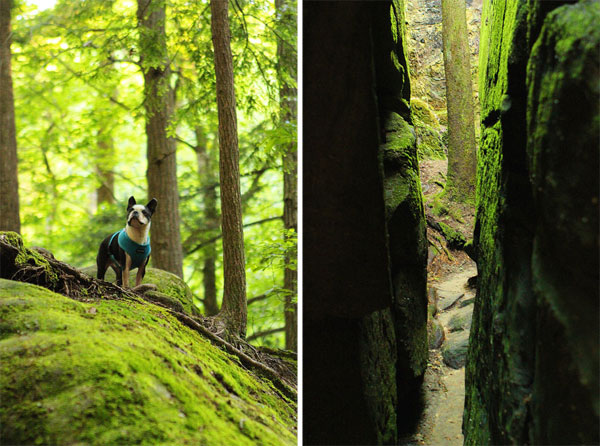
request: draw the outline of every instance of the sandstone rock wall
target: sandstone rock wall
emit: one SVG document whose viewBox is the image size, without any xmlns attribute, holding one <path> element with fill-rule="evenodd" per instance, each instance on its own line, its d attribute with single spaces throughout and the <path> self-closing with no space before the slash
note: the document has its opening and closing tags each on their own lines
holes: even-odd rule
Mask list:
<svg viewBox="0 0 600 446">
<path fill-rule="evenodd" d="M 304 86 L 304 302 L 304 436 L 306 444 L 396 444 L 398 433 L 407 430 L 408 418 L 403 408 L 415 415 L 419 384 L 425 369 L 427 352 L 425 279 L 426 239 L 416 158 L 415 136 L 409 108 L 410 86 L 404 43 L 404 5 L 400 0 L 383 2 L 306 2 L 304 8 Z"/>
<path fill-rule="evenodd" d="M 406 0 L 407 50 L 411 74 L 412 96 L 428 103 L 443 118 L 446 107 L 446 97 L 445 77 L 443 59 L 441 0 Z M 471 49 L 471 60 L 475 97 L 477 101 L 477 77 L 479 60 L 479 30 L 481 22 L 481 16 L 482 0 L 471 0 L 466 3 L 467 11 L 467 23 L 469 34 L 469 45 Z"/>
<path fill-rule="evenodd" d="M 446 87 L 443 57 L 442 22 L 441 0 L 407 0 L 405 17 L 407 30 L 406 48 L 411 77 L 413 114 L 416 118 L 414 122 L 420 158 L 444 158 L 447 152 L 445 140 L 447 126 Z M 479 102 L 477 90 L 479 47 L 479 30 L 481 22 L 482 0 L 468 0 L 466 4 L 467 24 L 469 45 L 471 52 L 471 66 L 474 96 L 475 123 L 479 121 Z M 480 135 L 478 125 L 475 125 L 476 138 Z M 434 115 L 434 120 L 428 117 Z"/>
<path fill-rule="evenodd" d="M 599 420 L 599 354 L 598 237 L 599 97 L 598 78 L 600 34 L 600 3 L 583 1 L 573 5 L 556 2 L 516 2 L 504 1 L 485 2 L 482 15 L 480 88 L 482 129 L 479 155 L 477 215 L 474 240 L 478 255 L 478 292 L 474 311 L 466 374 L 466 404 L 463 425 L 466 444 L 598 444 Z"/>
</svg>

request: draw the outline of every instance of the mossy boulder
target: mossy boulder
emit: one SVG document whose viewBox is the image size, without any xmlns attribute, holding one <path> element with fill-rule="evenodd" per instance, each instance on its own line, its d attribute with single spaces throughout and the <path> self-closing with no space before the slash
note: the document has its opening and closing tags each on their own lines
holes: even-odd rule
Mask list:
<svg viewBox="0 0 600 446">
<path fill-rule="evenodd" d="M 456 369 L 464 367 L 465 363 L 469 340 L 469 331 L 461 331 L 459 332 L 450 334 L 447 339 L 442 348 L 442 355 L 444 363 L 450 367 Z"/>
<path fill-rule="evenodd" d="M 142 283 L 147 284 L 153 284 L 157 286 L 156 292 L 151 292 L 147 293 L 149 297 L 155 297 L 156 300 L 162 300 L 169 304 L 169 300 L 176 300 L 170 304 L 177 307 L 177 302 L 179 302 L 184 311 L 190 314 L 199 314 L 199 311 L 194 302 L 192 291 L 182 279 L 172 273 L 156 268 L 147 268 L 145 276 Z M 83 272 L 95 278 L 97 270 L 95 265 L 81 269 Z M 109 268 L 106 273 L 105 280 L 111 282 L 116 282 L 116 278 L 113 270 Z M 135 277 L 138 270 L 135 270 L 130 273 L 129 286 L 135 285 Z"/>
<path fill-rule="evenodd" d="M 182 325 L 165 309 L 151 304 L 129 300 L 101 300 L 83 303 L 34 285 L 0 279 L 0 444 L 138 444 L 269 445 L 296 444 L 296 404 L 276 392 L 271 383 L 248 372 L 236 358 L 225 353 L 196 332 Z"/>
<path fill-rule="evenodd" d="M 417 151 L 420 159 L 433 158 L 438 158 L 442 159 L 446 157 L 445 145 L 442 139 L 442 130 L 436 114 L 426 101 L 416 98 L 411 98 L 411 110 L 415 129 L 417 145 Z"/>
<path fill-rule="evenodd" d="M 464 307 L 456 310 L 449 320 L 447 328 L 449 332 L 465 331 L 469 330 L 471 326 L 472 314 L 472 309 Z"/>
</svg>

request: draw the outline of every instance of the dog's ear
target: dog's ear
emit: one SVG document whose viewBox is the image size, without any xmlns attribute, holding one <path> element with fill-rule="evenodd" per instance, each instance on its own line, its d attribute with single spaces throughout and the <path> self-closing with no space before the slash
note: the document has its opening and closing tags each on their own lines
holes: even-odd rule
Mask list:
<svg viewBox="0 0 600 446">
<path fill-rule="evenodd" d="M 128 209 L 133 207 L 136 203 L 136 201 L 134 197 L 132 195 L 129 199 L 128 204 Z"/>
<path fill-rule="evenodd" d="M 147 209 L 152 213 L 154 213 L 157 205 L 157 201 L 154 197 L 146 206 Z"/>
</svg>

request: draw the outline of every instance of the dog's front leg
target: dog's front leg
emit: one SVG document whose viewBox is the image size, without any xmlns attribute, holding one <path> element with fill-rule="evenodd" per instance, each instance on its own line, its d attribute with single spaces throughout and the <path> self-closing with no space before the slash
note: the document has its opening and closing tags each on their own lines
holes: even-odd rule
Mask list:
<svg viewBox="0 0 600 446">
<path fill-rule="evenodd" d="M 136 287 L 140 285 L 144 276 L 145 269 L 145 265 L 141 265 L 138 269 L 136 276 Z"/>
<path fill-rule="evenodd" d="M 125 263 L 125 267 L 122 272 L 122 277 L 123 287 L 125 288 L 129 288 L 129 274 L 131 267 L 132 260 L 129 254 L 125 253 L 126 260 Z"/>
</svg>

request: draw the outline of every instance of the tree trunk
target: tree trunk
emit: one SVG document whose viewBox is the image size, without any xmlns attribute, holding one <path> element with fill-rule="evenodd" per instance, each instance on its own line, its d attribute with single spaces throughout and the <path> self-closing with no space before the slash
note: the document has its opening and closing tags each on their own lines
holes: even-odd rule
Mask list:
<svg viewBox="0 0 600 446">
<path fill-rule="evenodd" d="M 296 115 L 297 89 L 285 80 L 291 78 L 296 80 L 296 59 L 292 48 L 279 37 L 277 43 L 279 92 L 280 106 L 280 123 L 284 125 L 290 122 L 296 122 Z M 284 203 L 283 219 L 286 237 L 288 237 L 290 231 L 297 232 L 297 151 L 295 141 L 286 146 L 283 157 L 284 187 L 283 197 Z M 296 254 L 287 253 L 285 258 L 284 283 L 284 289 L 290 294 L 286 294 L 284 306 L 285 334 L 285 349 L 297 351 L 297 272 L 295 268 L 291 268 L 290 264 L 296 261 L 291 256 Z M 282 26 L 292 26 L 295 30 L 295 11 L 287 0 L 276 0 L 275 3 L 279 19 Z"/>
<path fill-rule="evenodd" d="M 448 160 L 447 189 L 450 199 L 461 201 L 474 198 L 476 167 L 476 149 L 474 127 L 473 97 L 469 47 L 466 20 L 466 11 L 465 0 L 442 0 L 442 28 L 444 65 L 446 76 L 447 105 L 448 121 Z"/>
<path fill-rule="evenodd" d="M 204 191 L 204 226 L 213 230 L 219 227 L 216 195 L 216 191 L 214 186 L 213 164 L 207 146 L 207 140 L 205 135 L 201 128 L 196 127 L 195 131 L 196 137 L 196 149 L 199 178 Z M 219 309 L 217 301 L 216 276 L 216 247 L 214 243 L 209 243 L 203 249 L 203 274 L 204 296 L 203 300 L 204 308 L 204 312 L 206 316 L 213 316 L 218 314 Z"/>
<path fill-rule="evenodd" d="M 168 63 L 165 28 L 165 4 L 157 0 L 138 0 L 138 10 L 137 15 L 140 34 L 140 53 L 144 78 L 144 102 L 146 113 L 147 157 L 148 165 L 147 172 L 148 190 L 149 198 L 156 198 L 158 202 L 157 212 L 153 216 L 151 241 L 153 266 L 183 277 L 182 264 L 183 259 L 180 232 L 179 202 L 176 169 L 176 153 L 174 140 L 167 137 L 166 131 L 173 105 L 173 99 L 170 91 L 169 80 L 170 71 Z M 145 54 L 153 54 L 149 63 L 145 61 Z M 158 53 L 162 62 L 156 63 Z"/>
<path fill-rule="evenodd" d="M 11 0 L 0 0 L 0 160 L 0 230 L 6 230 L 20 232 L 19 202 L 18 187 L 17 150 L 13 92 L 11 69 L 11 54 L 10 50 L 11 40 Z"/>
<path fill-rule="evenodd" d="M 114 141 L 111 135 L 99 130 L 97 136 L 97 141 L 99 152 L 96 163 L 96 173 L 100 182 L 100 186 L 96 189 L 96 201 L 98 206 L 103 203 L 111 204 L 115 204 L 114 189 Z"/>
<path fill-rule="evenodd" d="M 211 0 L 211 27 L 214 50 L 219 128 L 219 136 L 220 158 L 219 162 L 223 243 L 224 287 L 223 303 L 219 315 L 234 334 L 245 338 L 247 317 L 245 261 L 241 206 L 238 139 L 232 56 L 230 45 L 230 32 L 228 18 L 228 0 Z"/>
</svg>

